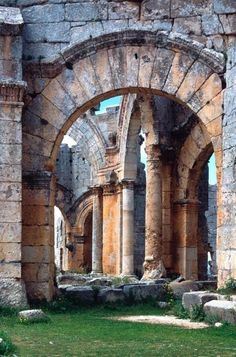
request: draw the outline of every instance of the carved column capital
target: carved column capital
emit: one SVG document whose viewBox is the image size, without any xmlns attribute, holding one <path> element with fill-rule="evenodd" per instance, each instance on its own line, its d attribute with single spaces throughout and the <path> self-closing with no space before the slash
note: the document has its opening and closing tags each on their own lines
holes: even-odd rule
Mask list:
<svg viewBox="0 0 236 357">
<path fill-rule="evenodd" d="M 128 179 L 123 179 L 121 182 L 121 184 L 123 189 L 127 189 L 134 190 L 134 180 Z"/>
<path fill-rule="evenodd" d="M 94 185 L 96 186 L 91 186 L 90 189 L 94 195 L 98 195 L 99 196 L 101 195 L 103 191 L 103 187 L 99 185 Z"/>
<path fill-rule="evenodd" d="M 14 102 L 16 103 L 23 102 L 23 97 L 27 84 L 26 86 L 26 82 L 22 81 L 0 80 L 0 101 L 3 102 Z"/>
<path fill-rule="evenodd" d="M 103 185 L 103 195 L 106 196 L 117 194 L 121 192 L 121 188 L 119 184 L 108 184 L 110 183 Z"/>
</svg>

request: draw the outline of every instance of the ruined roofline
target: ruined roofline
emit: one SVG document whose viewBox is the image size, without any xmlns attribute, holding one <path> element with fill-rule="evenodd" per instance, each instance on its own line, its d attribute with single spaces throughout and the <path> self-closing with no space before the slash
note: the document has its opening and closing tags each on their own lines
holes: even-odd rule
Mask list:
<svg viewBox="0 0 236 357">
<path fill-rule="evenodd" d="M 176 52 L 183 52 L 202 62 L 210 67 L 215 73 L 223 73 L 225 69 L 225 59 L 223 54 L 207 48 L 203 44 L 193 40 L 186 36 L 179 33 L 169 33 L 165 31 L 152 32 L 150 31 L 139 31 L 131 30 L 129 31 L 119 32 L 107 34 L 68 47 L 56 55 L 54 59 L 49 61 L 43 60 L 39 63 L 28 62 L 24 62 L 24 70 L 40 77 L 52 78 L 59 74 L 65 68 L 73 70 L 73 64 L 82 59 L 94 54 L 99 50 L 106 48 L 108 49 L 126 46 L 135 46 L 139 47 L 147 45 L 153 45 L 153 47 L 170 49 Z"/>
</svg>

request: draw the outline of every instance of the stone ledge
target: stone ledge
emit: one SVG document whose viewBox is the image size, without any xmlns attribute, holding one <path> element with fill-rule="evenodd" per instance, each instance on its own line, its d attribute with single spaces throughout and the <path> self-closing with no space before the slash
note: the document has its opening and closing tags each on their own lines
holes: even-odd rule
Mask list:
<svg viewBox="0 0 236 357">
<path fill-rule="evenodd" d="M 24 22 L 19 8 L 7 7 L 0 6 L 0 30 L 1 36 L 4 35 L 15 35 L 19 33 Z"/>
</svg>

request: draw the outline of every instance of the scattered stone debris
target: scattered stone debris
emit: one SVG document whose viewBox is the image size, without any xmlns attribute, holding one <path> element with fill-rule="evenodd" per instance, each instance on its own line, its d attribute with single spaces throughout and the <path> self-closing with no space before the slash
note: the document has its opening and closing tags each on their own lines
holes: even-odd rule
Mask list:
<svg viewBox="0 0 236 357">
<path fill-rule="evenodd" d="M 47 315 L 40 309 L 33 309 L 31 310 L 26 310 L 20 311 L 18 315 L 21 322 L 26 323 L 46 322 L 50 320 L 49 319 Z"/>
</svg>

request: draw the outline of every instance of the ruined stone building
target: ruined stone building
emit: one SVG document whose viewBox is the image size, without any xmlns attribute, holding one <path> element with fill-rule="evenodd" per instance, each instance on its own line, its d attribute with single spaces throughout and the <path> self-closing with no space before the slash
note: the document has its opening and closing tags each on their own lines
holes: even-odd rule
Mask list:
<svg viewBox="0 0 236 357">
<path fill-rule="evenodd" d="M 96 0 L 0 0 L 1 44 L 0 74 L 1 118 L 0 195 L 2 203 L 0 211 L 0 285 L 5 290 L 19 289 L 24 294 L 24 286 L 30 299 L 52 299 L 55 293 L 55 265 L 60 269 L 119 275 L 135 275 L 146 278 L 181 275 L 187 279 L 205 279 L 209 276 L 208 255 L 212 258 L 211 274 L 217 274 L 218 286 L 222 286 L 229 277 L 236 277 L 236 206 L 236 185 L 235 166 L 236 148 L 235 105 L 236 83 L 236 2 L 232 0 L 146 0 L 140 1 Z M 213 154 L 215 158 L 217 185 L 213 189 L 208 182 L 208 161 Z M 99 108 L 105 99 L 120 97 L 120 104 L 100 113 Z M 54 207 L 60 209 L 61 214 L 54 225 Z M 72 146 L 65 142 L 65 136 L 73 142 Z M 145 161 L 141 158 L 145 147 Z"/>
</svg>

